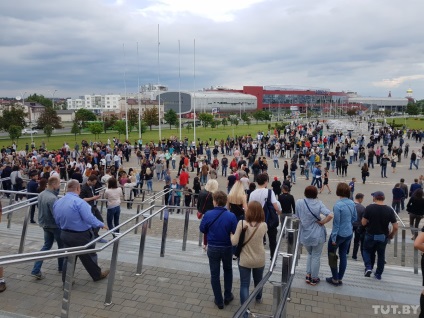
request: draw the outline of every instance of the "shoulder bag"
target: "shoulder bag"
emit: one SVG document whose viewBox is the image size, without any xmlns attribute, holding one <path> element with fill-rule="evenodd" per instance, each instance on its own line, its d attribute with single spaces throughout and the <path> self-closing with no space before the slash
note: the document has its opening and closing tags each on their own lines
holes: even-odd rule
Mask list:
<svg viewBox="0 0 424 318">
<path fill-rule="evenodd" d="M 321 221 L 321 219 L 312 212 L 309 206 L 306 201 L 306 199 L 304 199 L 304 202 L 307 207 L 307 208 L 311 214 L 315 217 L 316 220 L 317 218 L 317 223 Z M 325 239 L 326 241 L 327 233 L 326 229 L 324 225 L 320 225 L 324 232 Z"/>
<path fill-rule="evenodd" d="M 240 234 L 238 243 L 235 251 L 234 254 L 236 257 L 240 257 L 241 252 L 243 247 L 250 241 L 256 232 L 259 226 L 258 223 L 256 226 L 254 231 L 247 241 L 245 243 L 244 241 L 245 239 L 246 229 L 243 228 L 243 219 L 242 222 L 242 230 Z"/>
</svg>

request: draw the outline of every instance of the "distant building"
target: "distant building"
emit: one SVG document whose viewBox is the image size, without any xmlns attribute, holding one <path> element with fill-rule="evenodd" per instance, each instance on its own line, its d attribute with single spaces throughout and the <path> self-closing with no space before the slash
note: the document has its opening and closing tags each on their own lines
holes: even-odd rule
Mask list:
<svg viewBox="0 0 424 318">
<path fill-rule="evenodd" d="M 408 103 L 408 98 L 380 97 L 350 97 L 349 100 L 349 106 L 360 107 L 360 108 L 369 110 L 373 112 L 380 111 L 404 112 Z"/>
<path fill-rule="evenodd" d="M 97 114 L 101 114 L 104 111 L 112 111 L 119 112 L 120 108 L 120 103 L 121 95 L 85 95 L 77 99 L 67 99 L 67 110 L 77 110 L 83 108 L 90 110 Z"/>
<path fill-rule="evenodd" d="M 257 108 L 257 98 L 254 96 L 237 92 L 205 91 L 200 91 L 196 92 L 181 92 L 181 113 L 187 115 L 187 117 L 192 117 L 193 112 L 199 113 L 203 112 L 212 113 L 236 113 L 248 111 L 255 111 Z M 160 104 L 163 105 L 165 112 L 172 108 L 177 113 L 179 113 L 179 92 L 172 91 L 163 93 L 157 96 L 156 100 L 159 104 L 159 97 L 160 95 Z"/>
</svg>

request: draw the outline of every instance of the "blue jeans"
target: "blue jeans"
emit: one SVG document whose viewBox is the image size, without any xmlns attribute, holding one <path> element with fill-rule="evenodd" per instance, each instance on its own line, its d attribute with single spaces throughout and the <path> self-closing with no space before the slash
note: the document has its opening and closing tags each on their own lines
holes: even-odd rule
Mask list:
<svg viewBox="0 0 424 318">
<path fill-rule="evenodd" d="M 274 169 L 275 168 L 279 169 L 279 164 L 278 160 L 273 160 L 274 165 Z"/>
<path fill-rule="evenodd" d="M 320 258 L 321 256 L 324 243 L 321 243 L 316 246 L 305 246 L 305 250 L 306 249 L 308 254 L 307 259 L 306 269 L 306 273 L 311 275 L 312 278 L 318 278 L 319 276 L 320 262 Z"/>
<path fill-rule="evenodd" d="M 304 174 L 306 178 L 307 181 L 309 178 L 309 169 L 304 169 Z"/>
<path fill-rule="evenodd" d="M 224 247 L 217 247 L 208 245 L 207 253 L 209 260 L 210 271 L 211 277 L 211 284 L 213 291 L 215 299 L 216 304 L 220 305 L 224 303 L 224 299 L 227 300 L 231 298 L 232 294 L 233 273 L 232 268 L 232 246 Z M 224 297 L 223 299 L 220 280 L 220 274 L 221 260 L 224 274 Z"/>
<path fill-rule="evenodd" d="M 208 176 L 206 175 L 201 175 L 201 182 L 202 184 L 206 184 L 207 182 Z"/>
<path fill-rule="evenodd" d="M 296 172 L 294 171 L 290 171 L 291 179 L 291 180 L 294 184 L 296 181 Z"/>
<path fill-rule="evenodd" d="M 387 175 L 386 176 L 387 166 L 381 166 L 381 177 L 386 177 Z"/>
<path fill-rule="evenodd" d="M 41 250 L 39 251 L 46 251 L 51 249 L 55 240 L 59 249 L 64 247 L 63 243 L 60 237 L 60 229 L 56 228 L 43 228 L 44 232 L 44 244 Z M 30 274 L 39 274 L 43 263 L 43 261 L 36 261 L 33 268 Z M 63 258 L 58 258 L 58 270 L 62 272 L 63 264 Z"/>
<path fill-rule="evenodd" d="M 399 214 L 400 211 L 401 201 L 392 201 L 392 206 L 393 208 L 396 212 L 397 213 Z"/>
<path fill-rule="evenodd" d="M 111 229 L 119 225 L 120 210 L 120 206 L 115 206 L 117 207 L 109 208 L 107 210 L 107 220 L 108 228 Z M 114 232 L 118 232 L 119 234 L 119 229 L 118 229 Z"/>
<path fill-rule="evenodd" d="M 372 263 L 375 258 L 375 254 L 376 252 L 378 257 L 377 264 L 377 268 L 375 273 L 380 275 L 384 272 L 385 252 L 386 246 L 388 241 L 387 239 L 383 242 L 374 240 L 374 236 L 369 234 L 365 234 L 364 242 L 363 247 L 363 258 L 365 265 L 366 269 L 372 269 L 374 264 Z"/>
<path fill-rule="evenodd" d="M 171 161 L 172 165 L 172 169 L 174 169 L 175 171 L 176 167 L 176 161 L 174 160 Z"/>
<path fill-rule="evenodd" d="M 336 241 L 336 245 L 333 245 L 331 237 L 329 238 L 328 243 L 328 253 L 330 258 L 332 256 L 329 254 L 336 254 L 338 248 L 339 260 L 339 268 L 335 267 L 330 267 L 332 274 L 333 280 L 342 280 L 347 266 L 347 252 L 349 248 L 352 237 L 352 233 L 350 236 L 346 237 L 337 236 Z"/>
<path fill-rule="evenodd" d="M 244 267 L 239 265 L 240 281 L 240 303 L 242 304 L 248 299 L 249 295 L 249 290 L 251 279 L 251 272 L 253 276 L 254 286 L 256 287 L 262 279 L 263 275 L 264 267 L 256 268 L 250 268 Z M 257 294 L 256 299 L 259 300 L 262 298 L 262 290 Z"/>
<path fill-rule="evenodd" d="M 152 183 L 153 183 L 152 179 L 148 180 L 147 181 L 147 188 L 149 191 L 153 191 L 152 187 Z"/>
<path fill-rule="evenodd" d="M 225 176 L 226 178 L 227 174 L 227 167 L 229 166 L 225 165 L 225 167 L 223 164 L 222 169 L 222 176 Z"/>
<path fill-rule="evenodd" d="M 413 165 L 417 168 L 415 169 L 418 169 L 418 166 L 415 160 L 410 160 L 410 165 L 409 169 L 412 169 L 412 165 Z"/>
</svg>

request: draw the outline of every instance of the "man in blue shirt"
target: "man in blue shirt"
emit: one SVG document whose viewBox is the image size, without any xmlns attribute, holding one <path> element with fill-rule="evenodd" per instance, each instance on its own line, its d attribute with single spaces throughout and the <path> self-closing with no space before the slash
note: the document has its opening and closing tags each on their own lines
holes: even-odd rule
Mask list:
<svg viewBox="0 0 424 318">
<path fill-rule="evenodd" d="M 237 225 L 237 220 L 235 215 L 226 209 L 227 195 L 222 191 L 218 191 L 213 194 L 213 199 L 214 209 L 210 210 L 205 213 L 200 225 L 200 232 L 207 234 L 208 247 L 207 252 L 209 261 L 211 276 L 211 283 L 215 299 L 215 303 L 219 309 L 224 309 L 224 304 L 228 305 L 234 298 L 232 291 L 233 274 L 232 269 L 232 245 L 230 237 L 231 233 L 235 233 Z M 220 268 L 222 260 L 224 275 L 224 299 L 222 295 L 220 279 Z"/>
<path fill-rule="evenodd" d="M 54 217 L 57 224 L 61 230 L 61 237 L 64 247 L 73 247 L 82 246 L 94 240 L 94 234 L 91 228 L 102 228 L 107 230 L 108 228 L 92 214 L 90 205 L 79 197 L 80 191 L 80 183 L 76 180 L 72 179 L 67 184 L 67 191 L 66 195 L 54 203 Z M 102 272 L 97 263 L 97 253 L 80 255 L 79 257 L 83 265 L 94 281 L 104 279 L 109 273 L 109 269 Z M 66 260 L 63 265 L 62 280 L 65 281 L 66 273 Z M 94 244 L 88 248 L 96 248 Z"/>
</svg>

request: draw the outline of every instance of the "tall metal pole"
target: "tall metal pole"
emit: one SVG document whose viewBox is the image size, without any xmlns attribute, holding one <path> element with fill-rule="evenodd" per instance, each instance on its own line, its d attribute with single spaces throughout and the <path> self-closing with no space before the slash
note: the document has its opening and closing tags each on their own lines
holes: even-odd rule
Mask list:
<svg viewBox="0 0 424 318">
<path fill-rule="evenodd" d="M 128 134 L 128 117 L 127 92 L 126 75 L 126 59 L 125 50 L 125 46 L 123 43 L 124 66 L 124 77 L 125 95 L 125 115 L 126 133 L 126 140 L 128 140 L 129 139 Z"/>
<path fill-rule="evenodd" d="M 193 125 L 193 131 L 194 133 L 193 137 L 196 144 L 196 43 L 194 38 L 194 71 L 193 78 L 194 82 L 193 93 L 193 112 L 194 116 Z"/>
<path fill-rule="evenodd" d="M 160 40 L 159 42 L 160 37 L 160 33 L 159 24 L 158 25 L 158 49 L 157 54 L 158 62 L 157 60 L 158 66 L 158 88 L 161 89 L 159 88 L 160 82 L 160 49 L 159 51 L 160 44 Z M 161 107 L 160 103 L 161 99 L 160 94 L 159 92 L 158 101 L 159 102 L 158 105 L 159 109 L 158 110 L 159 131 L 159 141 L 163 140 L 162 139 L 161 132 Z"/>
<path fill-rule="evenodd" d="M 178 40 L 179 59 L 179 81 L 178 85 L 179 95 L 179 139 L 181 142 L 182 138 L 181 123 L 181 75 L 180 71 L 181 67 L 180 58 L 180 40 Z"/>
<path fill-rule="evenodd" d="M 137 43 L 137 51 L 138 69 L 138 84 L 137 88 L 138 104 L 138 111 L 139 109 L 138 117 L 138 121 L 139 123 L 138 127 L 139 133 L 139 139 L 141 139 L 141 112 L 140 93 L 140 63 L 139 56 L 138 41 Z"/>
</svg>

